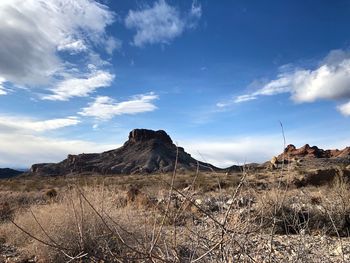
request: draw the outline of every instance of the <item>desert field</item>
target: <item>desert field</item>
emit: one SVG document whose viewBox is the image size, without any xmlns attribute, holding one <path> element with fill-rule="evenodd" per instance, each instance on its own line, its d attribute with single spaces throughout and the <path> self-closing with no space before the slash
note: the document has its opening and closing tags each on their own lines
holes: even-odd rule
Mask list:
<svg viewBox="0 0 350 263">
<path fill-rule="evenodd" d="M 350 196 L 349 185 L 340 177 L 321 185 L 296 186 L 295 177 L 301 174 L 288 166 L 278 169 L 251 170 L 245 169 L 240 172 L 228 173 L 202 172 L 182 174 L 175 173 L 148 175 L 107 176 L 95 175 L 83 176 L 14 178 L 1 181 L 0 194 L 1 199 L 0 214 L 0 248 L 1 262 L 348 262 L 350 258 L 350 205 L 348 201 Z"/>
</svg>

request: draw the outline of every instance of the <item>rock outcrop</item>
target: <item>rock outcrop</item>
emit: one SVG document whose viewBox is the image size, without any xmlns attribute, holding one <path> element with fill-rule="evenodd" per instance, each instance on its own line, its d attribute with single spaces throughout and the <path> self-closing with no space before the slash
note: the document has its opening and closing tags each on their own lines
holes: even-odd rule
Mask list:
<svg viewBox="0 0 350 263">
<path fill-rule="evenodd" d="M 307 144 L 300 148 L 296 148 L 294 145 L 290 144 L 285 148 L 284 153 L 281 154 L 277 157 L 279 161 L 280 160 L 284 158 L 343 158 L 350 157 L 350 147 L 346 147 L 345 149 L 341 150 L 336 149 L 334 150 L 325 150 L 321 149 L 316 146 L 312 146 L 312 147 L 308 144 Z"/>
<path fill-rule="evenodd" d="M 52 163 L 34 164 L 31 168 L 30 174 L 54 176 L 83 173 L 112 174 L 125 174 L 148 173 L 165 173 L 173 171 L 176 158 L 177 160 L 177 169 L 184 171 L 195 171 L 198 164 L 200 170 L 218 170 L 220 169 L 212 165 L 195 160 L 190 154 L 186 153 L 184 149 L 175 145 L 169 135 L 163 130 L 156 131 L 143 129 L 135 129 L 129 133 L 129 138 L 121 148 L 101 153 L 70 155 L 66 159 L 59 163 Z"/>
<path fill-rule="evenodd" d="M 316 146 L 311 146 L 307 144 L 300 148 L 296 148 L 292 143 L 285 148 L 284 152 L 277 157 L 277 162 L 282 163 L 284 159 L 285 168 L 291 173 L 294 174 L 294 179 L 292 180 L 295 186 L 300 187 L 311 185 L 316 186 L 327 184 L 333 184 L 336 180 L 344 182 L 350 182 L 350 146 L 342 150 L 334 149 L 336 150 L 327 150 L 321 149 Z M 273 160 L 269 162 L 272 164 Z M 270 167 L 266 165 L 268 169 Z M 277 168 L 282 168 L 281 166 Z"/>
</svg>

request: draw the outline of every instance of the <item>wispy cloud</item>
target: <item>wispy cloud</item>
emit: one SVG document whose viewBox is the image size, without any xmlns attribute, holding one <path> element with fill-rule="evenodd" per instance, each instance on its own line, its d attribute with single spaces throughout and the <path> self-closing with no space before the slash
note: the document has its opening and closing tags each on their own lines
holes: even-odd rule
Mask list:
<svg viewBox="0 0 350 263">
<path fill-rule="evenodd" d="M 0 131 L 13 131 L 36 132 L 43 132 L 62 128 L 79 124 L 80 120 L 76 117 L 58 118 L 54 119 L 42 120 L 36 120 L 28 118 L 22 117 L 4 116 L 0 116 Z"/>
<path fill-rule="evenodd" d="M 350 102 L 348 102 L 344 104 L 338 106 L 337 108 L 341 114 L 342 113 L 345 116 L 350 116 Z"/>
<path fill-rule="evenodd" d="M 246 94 L 235 97 L 231 103 L 239 103 L 256 99 L 261 96 L 271 96 L 284 93 L 288 93 L 291 95 L 291 99 L 297 103 L 302 103 L 313 102 L 319 100 L 329 100 L 342 101 L 345 99 L 350 99 L 350 52 L 339 50 L 334 50 L 329 53 L 320 63 L 318 67 L 314 69 L 296 69 L 285 73 L 281 73 L 276 79 L 272 80 L 256 91 L 250 94 Z M 345 115 L 350 115 L 349 103 L 338 106 L 339 111 Z M 216 106 L 223 107 L 231 104 L 220 103 Z"/>
<path fill-rule="evenodd" d="M 79 78 L 75 77 L 69 77 L 59 83 L 54 87 L 50 89 L 53 94 L 47 95 L 42 96 L 42 99 L 47 100 L 57 100 L 64 101 L 68 100 L 73 97 L 85 97 L 91 94 L 99 88 L 110 86 L 115 76 L 106 71 L 100 70 L 94 70 L 94 71 L 84 76 Z"/>
<path fill-rule="evenodd" d="M 255 95 L 248 94 L 246 95 L 237 96 L 234 101 L 236 103 L 244 102 L 253 100 L 257 99 L 257 96 Z"/>
<path fill-rule="evenodd" d="M 77 53 L 88 56 L 95 51 L 105 47 L 107 53 L 111 53 L 120 46 L 119 41 L 106 33 L 106 27 L 114 22 L 115 14 L 104 5 L 94 0 L 77 0 L 73 1 L 59 0 L 36 1 L 32 0 L 1 0 L 0 5 L 0 15 L 1 19 L 0 30 L 0 70 L 2 77 L 12 84 L 30 87 L 35 86 L 49 86 L 55 79 L 59 80 L 70 68 L 71 63 L 69 55 Z M 63 85 L 68 81 L 64 80 Z"/>
<path fill-rule="evenodd" d="M 119 115 L 128 114 L 134 114 L 153 111 L 158 108 L 153 104 L 154 100 L 158 99 L 158 95 L 152 93 L 147 94 L 137 95 L 126 101 L 118 102 L 111 98 L 106 96 L 100 96 L 95 99 L 95 101 L 89 104 L 88 107 L 83 108 L 78 114 L 85 116 L 94 117 L 98 119 L 107 120 Z"/>
<path fill-rule="evenodd" d="M 0 95 L 6 95 L 7 93 L 7 92 L 4 86 L 2 85 L 6 82 L 4 78 L 0 77 Z"/>
<path fill-rule="evenodd" d="M 134 11 L 130 10 L 125 20 L 125 24 L 127 28 L 133 29 L 137 30 L 133 40 L 133 45 L 140 47 L 146 44 L 158 44 L 156 43 L 166 44 L 170 42 L 175 38 L 181 35 L 186 29 L 195 27 L 202 14 L 201 6 L 195 2 L 193 2 L 191 9 L 187 14 L 183 14 L 175 7 L 170 5 L 164 0 L 159 0 L 151 7 L 147 7 L 141 10 Z"/>
<path fill-rule="evenodd" d="M 255 162 L 264 162 L 269 160 L 274 156 L 283 151 L 283 145 L 280 135 L 272 135 L 268 136 L 253 136 L 241 138 L 227 138 L 224 140 L 221 138 L 211 138 L 211 140 L 196 139 L 189 141 L 185 141 L 181 143 L 192 156 L 201 161 L 206 161 L 223 168 L 233 165 Z"/>
<path fill-rule="evenodd" d="M 122 45 L 122 41 L 113 37 L 108 37 L 105 42 L 105 46 L 106 52 L 110 55 L 112 55 L 115 50 L 117 50 L 121 49 Z"/>
<path fill-rule="evenodd" d="M 72 140 L 53 138 L 27 134 L 7 133 L 0 133 L 0 167 L 29 167 L 34 163 L 53 162 L 58 162 L 66 158 L 67 154 L 76 154 L 92 152 L 100 152 L 116 148 L 120 145 L 103 144 L 99 144 L 87 141 L 79 140 Z"/>
<path fill-rule="evenodd" d="M 72 42 L 71 40 L 69 41 L 61 43 L 63 44 L 58 45 L 57 50 L 60 51 L 68 51 L 72 53 L 72 54 L 81 53 L 79 52 L 87 51 L 88 48 L 82 40 L 77 40 Z"/>
</svg>

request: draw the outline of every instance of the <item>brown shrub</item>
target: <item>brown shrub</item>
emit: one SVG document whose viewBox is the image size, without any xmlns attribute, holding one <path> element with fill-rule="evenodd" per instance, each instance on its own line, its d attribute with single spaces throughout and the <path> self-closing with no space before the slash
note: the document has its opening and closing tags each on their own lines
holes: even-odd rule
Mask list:
<svg viewBox="0 0 350 263">
<path fill-rule="evenodd" d="M 140 190 L 137 186 L 130 186 L 130 187 L 126 194 L 127 195 L 127 199 L 128 203 L 134 202 L 137 196 L 140 195 L 141 191 Z"/>
<path fill-rule="evenodd" d="M 138 208 L 148 208 L 154 205 L 156 204 L 154 203 L 148 195 L 142 192 L 141 191 L 137 186 L 131 186 L 127 192 L 126 194 L 126 198 L 127 204 L 132 205 Z"/>
<path fill-rule="evenodd" d="M 50 199 L 52 199 L 56 198 L 58 194 L 56 189 L 52 188 L 53 189 L 50 189 L 45 192 L 45 196 Z"/>
<path fill-rule="evenodd" d="M 6 221 L 13 218 L 14 211 L 11 208 L 9 203 L 7 202 L 2 202 L 4 203 L 0 203 L 0 222 L 2 221 Z"/>
<path fill-rule="evenodd" d="M 6 242 L 19 248 L 28 256 L 35 255 L 44 262 L 66 262 L 70 260 L 69 256 L 76 256 L 83 252 L 88 254 L 81 259 L 92 261 L 116 262 L 115 258 L 119 258 L 137 257 L 136 253 L 122 242 L 128 242 L 129 246 L 136 247 L 143 243 L 143 237 L 138 236 L 140 227 L 139 226 L 145 223 L 144 219 L 139 218 L 138 211 L 126 208 L 117 208 L 115 205 L 115 198 L 119 196 L 114 191 L 97 188 L 89 188 L 88 190 L 78 189 L 74 189 L 67 191 L 63 197 L 56 202 L 51 202 L 40 205 L 32 205 L 30 211 L 26 210 L 22 210 L 17 212 L 14 219 L 15 223 L 30 234 L 25 233 L 14 225 L 10 223 L 5 223 L 0 225 L 0 236 L 6 237 Z M 140 243 L 135 243 L 135 237 L 136 235 Z M 8 205 L 4 205 L 3 208 L 8 208 Z"/>
</svg>

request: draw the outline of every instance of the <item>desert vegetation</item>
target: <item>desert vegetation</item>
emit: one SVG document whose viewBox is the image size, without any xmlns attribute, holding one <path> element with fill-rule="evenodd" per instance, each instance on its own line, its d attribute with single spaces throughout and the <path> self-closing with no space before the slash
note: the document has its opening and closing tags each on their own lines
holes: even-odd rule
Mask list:
<svg viewBox="0 0 350 263">
<path fill-rule="evenodd" d="M 0 234 L 2 259 L 17 262 L 25 260 L 35 262 L 299 262 L 348 262 L 350 249 L 349 234 L 350 222 L 349 185 L 342 180 L 335 180 L 321 186 L 296 187 L 289 175 L 291 168 L 287 166 L 282 169 L 271 171 L 267 170 L 259 173 L 245 169 L 240 172 L 229 174 L 210 172 L 204 173 L 140 175 L 102 177 L 97 175 L 89 177 L 71 177 L 11 179 L 2 182 L 1 197 L 0 216 Z"/>
</svg>

